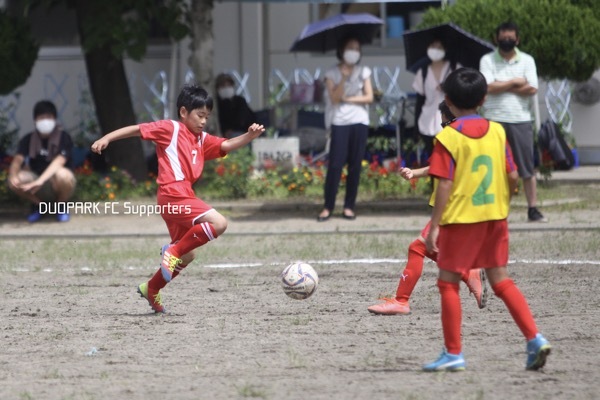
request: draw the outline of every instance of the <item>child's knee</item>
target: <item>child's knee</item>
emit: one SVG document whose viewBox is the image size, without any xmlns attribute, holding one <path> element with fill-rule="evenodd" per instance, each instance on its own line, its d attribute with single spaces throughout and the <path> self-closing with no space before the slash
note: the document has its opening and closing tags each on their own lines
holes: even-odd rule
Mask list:
<svg viewBox="0 0 600 400">
<path fill-rule="evenodd" d="M 221 235 L 225 232 L 227 228 L 228 222 L 226 218 L 219 214 L 219 217 L 214 219 L 211 223 L 212 224 L 215 231 L 217 237 Z"/>
<path fill-rule="evenodd" d="M 57 184 L 62 187 L 74 187 L 75 183 L 75 179 L 74 175 L 70 169 L 63 167 L 58 170 L 53 177 Z"/>
</svg>

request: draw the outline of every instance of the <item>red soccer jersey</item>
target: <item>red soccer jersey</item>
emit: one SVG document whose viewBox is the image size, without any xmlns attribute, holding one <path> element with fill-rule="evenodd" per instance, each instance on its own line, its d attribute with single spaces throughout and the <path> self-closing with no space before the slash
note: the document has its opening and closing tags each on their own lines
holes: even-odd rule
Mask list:
<svg viewBox="0 0 600 400">
<path fill-rule="evenodd" d="M 221 151 L 221 143 L 227 139 L 214 136 L 204 132 L 199 135 L 191 133 L 183 123 L 172 120 L 162 120 L 154 122 L 139 124 L 142 139 L 153 141 L 156 145 L 156 152 L 158 160 L 158 171 L 157 184 L 162 185 L 178 181 L 185 181 L 193 183 L 200 178 L 205 161 L 221 157 L 227 154 Z"/>
</svg>

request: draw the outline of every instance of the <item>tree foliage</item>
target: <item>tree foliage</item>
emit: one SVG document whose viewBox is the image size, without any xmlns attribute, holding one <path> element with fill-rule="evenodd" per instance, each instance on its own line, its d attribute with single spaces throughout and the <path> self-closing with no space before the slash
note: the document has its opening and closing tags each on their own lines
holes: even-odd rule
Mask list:
<svg viewBox="0 0 600 400">
<path fill-rule="evenodd" d="M 108 4 L 103 0 L 40 0 L 54 2 L 65 1 L 67 5 L 74 8 L 77 16 L 80 39 L 84 53 L 90 86 L 96 108 L 99 123 L 103 132 L 107 133 L 124 126 L 135 124 L 136 120 L 124 66 L 123 59 L 128 56 L 135 60 L 141 60 L 145 55 L 152 23 L 157 23 L 172 40 L 180 40 L 188 34 L 189 30 L 183 18 L 185 4 L 183 0 L 160 1 L 152 0 L 122 0 Z M 129 138 L 113 143 L 104 154 L 106 162 L 128 171 L 138 182 L 146 178 L 146 166 L 140 138 Z"/>
<path fill-rule="evenodd" d="M 165 1 L 147 0 L 121 0 L 117 2 L 111 2 L 109 6 L 105 0 L 86 0 L 86 7 L 91 8 L 94 18 L 86 19 L 86 24 L 82 27 L 84 36 L 82 44 L 84 52 L 108 46 L 115 58 L 119 59 L 128 56 L 137 61 L 141 60 L 146 52 L 151 24 L 156 23 L 174 40 L 180 40 L 189 34 L 189 28 L 185 21 L 186 3 L 182 0 Z M 78 0 L 66 0 L 68 6 L 77 8 Z"/>
<path fill-rule="evenodd" d="M 600 2 L 596 0 L 503 0 L 457 0 L 456 3 L 444 9 L 429 9 L 424 16 L 421 28 L 448 22 L 452 22 L 486 40 L 493 40 L 495 29 L 500 23 L 510 20 L 518 24 L 520 31 L 520 49 L 530 54 L 535 58 L 539 75 L 545 79 L 569 79 L 575 81 L 583 81 L 589 79 L 600 66 L 600 18 Z"/>
<path fill-rule="evenodd" d="M 38 54 L 39 49 L 39 45 L 33 37 L 29 22 L 23 18 L 11 16 L 4 10 L 0 10 L 0 75 L 2 78 L 0 81 L 0 94 L 4 95 L 9 93 L 26 82 L 30 75 Z"/>
</svg>

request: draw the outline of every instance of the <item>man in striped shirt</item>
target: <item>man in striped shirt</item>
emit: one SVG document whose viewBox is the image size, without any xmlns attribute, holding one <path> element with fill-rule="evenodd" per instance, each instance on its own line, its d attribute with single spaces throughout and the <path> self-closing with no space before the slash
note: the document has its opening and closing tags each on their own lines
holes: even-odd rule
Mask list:
<svg viewBox="0 0 600 400">
<path fill-rule="evenodd" d="M 528 205 L 528 221 L 533 222 L 548 222 L 537 208 L 537 195 L 534 159 L 534 143 L 533 120 L 531 109 L 532 98 L 538 91 L 538 79 L 534 58 L 515 47 L 519 44 L 519 33 L 518 26 L 511 22 L 504 22 L 497 27 L 495 37 L 498 47 L 496 51 L 487 54 L 482 57 L 480 63 L 480 71 L 484 76 L 488 85 L 488 95 L 481 111 L 484 117 L 503 125 L 517 165 L 519 174 L 523 181 L 523 186 Z"/>
</svg>

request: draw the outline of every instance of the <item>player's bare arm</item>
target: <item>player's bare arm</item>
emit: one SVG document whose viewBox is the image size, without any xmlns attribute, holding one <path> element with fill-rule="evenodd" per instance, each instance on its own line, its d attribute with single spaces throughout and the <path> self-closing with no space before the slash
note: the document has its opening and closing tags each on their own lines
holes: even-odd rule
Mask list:
<svg viewBox="0 0 600 400">
<path fill-rule="evenodd" d="M 140 130 L 138 125 L 125 126 L 127 127 L 120 128 L 107 134 L 92 144 L 91 149 L 94 153 L 101 154 L 102 150 L 106 149 L 110 142 L 130 137 L 141 136 Z"/>
<path fill-rule="evenodd" d="M 414 178 L 418 178 L 427 177 L 429 172 L 429 166 L 417 169 L 412 169 L 404 167 L 400 169 L 400 173 L 403 178 L 407 180 L 413 179 Z"/>
<path fill-rule="evenodd" d="M 426 239 L 426 246 L 428 251 L 434 253 L 438 252 L 437 243 L 437 236 L 439 232 L 439 226 L 444 210 L 449 199 L 452 188 L 453 181 L 448 179 L 439 179 L 438 187 L 437 187 L 434 206 L 432 213 L 431 223 L 429 235 Z"/>
<path fill-rule="evenodd" d="M 237 137 L 229 139 L 225 141 L 221 144 L 221 150 L 227 153 L 231 151 L 235 150 L 246 145 L 259 136 L 265 131 L 265 127 L 261 124 L 253 123 L 248 129 L 246 133 Z"/>
</svg>

